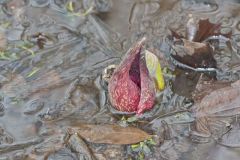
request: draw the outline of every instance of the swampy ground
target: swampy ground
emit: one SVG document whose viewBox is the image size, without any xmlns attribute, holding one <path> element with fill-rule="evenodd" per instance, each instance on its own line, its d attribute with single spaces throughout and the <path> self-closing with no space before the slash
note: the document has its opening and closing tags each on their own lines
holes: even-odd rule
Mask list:
<svg viewBox="0 0 240 160">
<path fill-rule="evenodd" d="M 58 160 L 97 159 L 101 160 L 116 159 L 187 160 L 224 160 L 228 159 L 239 160 L 240 132 L 238 117 L 240 104 L 240 90 L 237 82 L 240 72 L 239 50 L 240 44 L 240 1 L 235 0 L 108 0 L 0 0 L 0 122 L 0 160 Z M 165 89 L 157 95 L 156 104 L 152 110 L 145 113 L 137 120 L 133 115 L 120 114 L 114 110 L 108 100 L 107 82 L 102 78 L 104 69 L 113 64 L 117 65 L 127 50 L 143 36 L 147 38 L 146 47 L 156 54 L 160 59 L 166 83 Z M 170 49 L 166 39 L 171 34 L 169 27 L 177 32 L 184 32 L 188 21 L 191 17 L 208 20 L 213 23 L 221 23 L 221 31 L 227 33 L 231 31 L 231 49 L 224 43 L 218 43 L 220 51 L 214 57 L 216 61 L 218 71 L 211 80 L 203 73 L 187 70 L 183 67 L 179 67 L 169 59 Z M 117 135 L 121 142 L 131 142 L 131 137 L 154 135 L 151 138 L 136 144 L 120 144 L 111 138 Z M 118 131 L 112 129 L 117 126 L 130 127 L 130 137 L 125 129 Z M 108 137 L 98 138 L 105 133 L 110 133 Z M 91 132 L 98 133 L 93 136 L 86 138 Z M 199 96 L 212 95 L 199 100 Z M 199 105 L 200 111 L 192 109 Z M 81 136 L 75 133 L 82 129 Z"/>
</svg>

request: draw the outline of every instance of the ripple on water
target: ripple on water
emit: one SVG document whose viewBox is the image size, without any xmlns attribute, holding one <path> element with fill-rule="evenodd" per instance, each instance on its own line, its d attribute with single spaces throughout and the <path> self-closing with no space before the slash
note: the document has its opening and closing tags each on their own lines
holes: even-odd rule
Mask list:
<svg viewBox="0 0 240 160">
<path fill-rule="evenodd" d="M 152 2 L 149 1 L 145 2 L 136 2 L 132 7 L 130 13 L 129 20 L 130 24 L 134 24 L 140 22 L 138 21 L 146 20 L 154 17 L 152 16 L 156 14 L 157 14 L 160 8 L 160 4 L 156 2 Z"/>
<path fill-rule="evenodd" d="M 233 25 L 234 21 L 231 14 L 229 13 L 221 13 L 217 15 L 216 14 L 216 19 L 217 23 L 221 23 L 221 26 L 224 27 L 229 27 Z"/>
<path fill-rule="evenodd" d="M 85 9 L 86 10 L 92 7 L 93 5 L 97 11 L 102 12 L 108 12 L 112 7 L 112 1 L 110 0 L 83 0 L 83 2 L 82 2 Z"/>
<path fill-rule="evenodd" d="M 48 4 L 49 6 L 50 0 L 30 0 L 30 5 L 34 7 L 46 7 Z"/>
<path fill-rule="evenodd" d="M 194 12 L 203 12 L 201 13 L 208 12 L 213 12 L 217 10 L 218 8 L 218 6 L 216 2 L 214 1 L 216 0 L 184 0 L 182 1 L 181 2 L 181 6 L 183 10 Z"/>
<path fill-rule="evenodd" d="M 222 27 L 220 31 L 222 34 L 227 34 L 232 32 L 232 28 L 230 27 Z"/>
<path fill-rule="evenodd" d="M 34 114 L 41 110 L 43 108 L 44 104 L 44 102 L 40 99 L 37 99 L 33 100 L 27 103 L 27 105 L 24 110 L 24 114 L 28 115 L 30 114 Z"/>
<path fill-rule="evenodd" d="M 236 25 L 236 28 L 239 32 L 240 30 L 240 20 L 239 20 Z"/>
<path fill-rule="evenodd" d="M 57 160 L 55 159 L 60 160 L 76 160 L 78 159 L 70 150 L 66 149 L 61 149 L 53 153 L 48 156 L 47 160 Z M 85 159 L 84 157 L 83 159 Z"/>
<path fill-rule="evenodd" d="M 237 50 L 239 50 L 240 48 L 240 34 L 236 34 L 232 36 L 233 43 L 233 47 Z"/>
<path fill-rule="evenodd" d="M 5 109 L 4 105 L 1 103 L 0 104 L 0 117 L 4 115 Z"/>
</svg>

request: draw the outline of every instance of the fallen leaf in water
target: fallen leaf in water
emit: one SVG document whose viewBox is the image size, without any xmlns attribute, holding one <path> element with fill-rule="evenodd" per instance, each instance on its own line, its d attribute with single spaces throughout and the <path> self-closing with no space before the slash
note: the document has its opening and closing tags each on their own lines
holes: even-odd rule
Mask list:
<svg viewBox="0 0 240 160">
<path fill-rule="evenodd" d="M 35 75 L 40 69 L 39 68 L 35 68 L 33 69 L 32 70 L 32 71 L 28 73 L 26 77 L 29 78 Z"/>
<path fill-rule="evenodd" d="M 172 57 L 179 62 L 183 64 L 182 66 L 186 65 L 191 67 L 194 68 L 216 68 L 216 62 L 213 56 L 214 52 L 214 47 L 211 47 L 209 43 L 204 41 L 213 36 L 221 36 L 226 38 L 224 39 L 226 39 L 230 38 L 232 33 L 231 32 L 224 34 L 223 35 L 220 31 L 221 27 L 221 24 L 217 24 L 211 23 L 208 19 L 200 20 L 197 22 L 191 17 L 187 23 L 186 30 L 186 35 L 184 36 L 181 35 L 171 29 L 171 33 L 173 38 L 175 38 L 174 42 L 172 46 L 173 50 Z"/>
<path fill-rule="evenodd" d="M 185 37 L 179 33 L 175 32 L 174 30 L 170 28 L 169 30 L 171 31 L 172 38 L 173 37 L 177 39 L 180 39 Z"/>
<path fill-rule="evenodd" d="M 206 76 L 203 74 L 202 73 L 198 80 L 197 84 L 193 93 L 192 92 L 192 97 L 195 103 L 200 103 L 204 96 L 205 96 L 218 89 L 226 87 L 231 85 L 230 82 L 225 82 L 217 81 L 213 79 L 209 78 L 211 77 Z"/>
<path fill-rule="evenodd" d="M 230 38 L 232 34 L 231 32 L 224 34 L 220 32 L 221 28 L 221 24 L 215 24 L 210 22 L 209 19 L 200 19 L 197 24 L 193 18 L 190 18 L 188 22 L 187 21 L 186 32 L 186 36 L 182 36 L 182 35 L 176 32 L 172 29 L 170 29 L 173 37 L 177 39 L 181 39 L 182 38 L 195 42 L 202 42 L 208 38 L 212 36 L 217 36 L 222 35 L 228 38 Z"/>
<path fill-rule="evenodd" d="M 205 137 L 209 137 L 211 134 L 210 128 L 208 123 L 209 121 L 210 120 L 206 117 L 199 117 L 201 118 L 197 118 L 194 124 L 195 130 L 202 135 L 205 135 Z"/>
<path fill-rule="evenodd" d="M 216 61 L 213 56 L 213 50 L 210 46 L 209 44 L 194 42 L 189 41 L 184 39 L 182 39 L 183 41 L 183 45 L 176 45 L 174 46 L 176 53 L 171 55 L 178 61 L 189 66 L 196 68 L 216 67 Z"/>
<path fill-rule="evenodd" d="M 240 114 L 240 84 L 239 86 L 240 81 L 235 82 L 231 84 L 232 85 L 226 86 L 225 84 L 220 88 L 213 91 L 209 93 L 202 98 L 200 102 L 195 105 L 193 111 L 194 112 L 196 117 L 196 121 L 195 126 L 197 131 L 204 133 L 210 133 L 211 128 L 214 128 L 220 130 L 224 130 L 228 125 L 230 120 L 227 118 L 232 117 L 233 117 L 239 114 Z"/>
<path fill-rule="evenodd" d="M 86 124 L 82 124 L 77 128 L 73 128 L 74 132 L 76 132 L 84 139 L 89 142 L 95 143 L 112 144 L 118 144 L 122 145 L 129 144 L 134 144 L 145 140 L 151 138 L 151 135 L 150 135 L 142 130 L 134 127 L 123 127 L 116 125 L 104 124 L 106 125 L 96 125 Z"/>
<path fill-rule="evenodd" d="M 20 48 L 21 48 L 28 52 L 33 56 L 35 56 L 35 52 L 32 50 L 24 46 L 20 46 Z"/>
<path fill-rule="evenodd" d="M 69 1 L 66 5 L 67 10 L 70 12 L 74 12 L 74 3 L 71 1 Z"/>
<path fill-rule="evenodd" d="M 206 20 L 199 20 L 198 25 L 198 29 L 196 33 L 195 38 L 192 40 L 196 42 L 201 42 L 205 40 L 207 38 L 211 36 L 218 35 L 222 34 L 220 32 L 221 24 L 214 24 L 210 22 L 209 23 L 209 19 L 204 19 Z"/>
<path fill-rule="evenodd" d="M 201 117 L 205 116 L 212 117 L 218 117 L 233 116 L 240 113 L 240 90 L 240 86 L 235 87 L 231 86 L 235 84 L 233 84 L 230 86 L 224 87 L 216 90 L 205 96 L 203 98 L 199 104 L 196 104 L 196 111 L 195 109 L 196 115 L 197 117 Z"/>
</svg>

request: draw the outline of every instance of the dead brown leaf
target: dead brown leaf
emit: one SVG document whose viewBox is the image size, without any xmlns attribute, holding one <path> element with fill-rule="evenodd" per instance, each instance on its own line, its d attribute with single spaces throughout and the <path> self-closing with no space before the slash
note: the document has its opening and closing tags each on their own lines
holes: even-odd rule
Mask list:
<svg viewBox="0 0 240 160">
<path fill-rule="evenodd" d="M 79 128 L 73 128 L 74 132 L 76 132 L 84 139 L 89 142 L 95 143 L 112 144 L 126 145 L 127 144 L 134 144 L 145 140 L 151 138 L 151 135 L 150 135 L 142 130 L 134 127 L 123 127 L 116 125 L 106 124 L 102 125 L 82 124 L 77 127 Z"/>
<path fill-rule="evenodd" d="M 205 135 L 211 135 L 209 124 L 208 121 L 209 123 L 209 119 L 206 117 L 200 117 L 202 118 L 198 118 L 195 123 L 194 126 L 197 132 L 198 132 Z"/>
<path fill-rule="evenodd" d="M 174 31 L 173 29 L 169 28 L 169 30 L 170 30 L 173 37 L 177 39 L 185 38 L 184 37 L 184 36 Z"/>
<path fill-rule="evenodd" d="M 199 132 L 207 134 L 214 132 L 212 131 L 217 131 L 221 133 L 223 133 L 224 129 L 228 126 L 231 120 L 230 118 L 232 117 L 240 114 L 240 80 L 228 86 L 225 85 L 227 84 L 223 84 L 222 87 L 211 92 L 210 93 L 206 92 L 207 94 L 201 100 L 201 101 L 194 106 L 194 112 L 196 117 L 196 121 L 194 125 L 196 130 Z"/>
<path fill-rule="evenodd" d="M 179 39 L 184 38 L 194 42 L 202 42 L 208 38 L 209 37 L 213 36 L 217 36 L 222 35 L 228 38 L 230 38 L 232 34 L 231 32 L 225 34 L 221 33 L 221 25 L 219 22 L 218 24 L 212 23 L 208 20 L 210 19 L 200 19 L 197 24 L 193 24 L 194 21 L 193 18 L 190 18 L 188 23 L 186 24 L 189 24 L 189 21 L 191 25 L 187 25 L 186 32 L 187 30 L 187 32 L 185 37 L 180 34 L 176 32 L 172 29 L 170 29 L 171 32 L 173 37 L 177 39 Z M 194 38 L 189 39 L 187 38 L 192 37 Z M 190 35 L 192 36 L 189 36 Z"/>
<path fill-rule="evenodd" d="M 175 45 L 176 54 L 171 55 L 177 60 L 182 63 L 195 68 L 202 67 L 216 67 L 216 62 L 213 56 L 213 50 L 210 46 L 209 44 L 196 42 L 192 42 L 185 39 L 182 39 L 183 43 L 183 46 Z"/>
<path fill-rule="evenodd" d="M 205 96 L 218 89 L 226 87 L 231 85 L 230 82 L 228 82 L 216 81 L 216 80 L 209 77 L 203 74 L 202 73 L 198 80 L 197 84 L 193 93 L 192 92 L 192 97 L 195 103 L 200 103 L 204 96 Z"/>
<path fill-rule="evenodd" d="M 223 117 L 232 116 L 236 115 L 240 113 L 240 86 L 236 87 L 230 86 L 222 88 L 216 90 L 205 96 L 203 98 L 200 103 L 196 105 L 196 116 L 198 117 L 202 117 L 206 116 L 211 117 Z"/>
<path fill-rule="evenodd" d="M 232 34 L 231 32 L 225 34 L 221 33 L 221 24 L 215 24 L 210 22 L 209 19 L 202 19 L 197 22 L 191 17 L 188 22 L 186 28 L 186 33 L 184 37 L 183 35 L 178 33 L 172 29 L 170 29 L 173 39 L 174 37 L 173 49 L 176 50 L 172 54 L 173 58 L 174 58 L 181 63 L 185 65 L 187 65 L 194 68 L 216 68 L 216 62 L 213 56 L 214 52 L 214 47 L 211 47 L 209 43 L 204 41 L 206 40 L 210 37 L 215 36 L 223 36 L 227 38 L 230 38 Z M 229 46 L 231 49 L 231 45 L 227 40 L 226 45 Z M 217 39 L 221 39 L 220 37 L 216 37 Z"/>
<path fill-rule="evenodd" d="M 199 20 L 198 25 L 198 32 L 197 30 L 196 35 L 194 39 L 192 40 L 196 42 L 201 42 L 208 38 L 208 37 L 216 35 L 217 37 L 217 35 L 221 35 L 220 31 L 221 27 L 221 24 L 216 24 L 209 22 L 209 19 L 204 19 L 206 20 Z"/>
</svg>

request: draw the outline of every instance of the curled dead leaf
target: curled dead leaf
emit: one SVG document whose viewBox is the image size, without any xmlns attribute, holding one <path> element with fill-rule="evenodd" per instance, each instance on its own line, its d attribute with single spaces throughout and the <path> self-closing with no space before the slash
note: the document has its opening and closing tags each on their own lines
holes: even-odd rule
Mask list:
<svg viewBox="0 0 240 160">
<path fill-rule="evenodd" d="M 228 45 L 229 38 L 230 38 L 232 33 L 231 32 L 227 33 L 221 33 L 221 24 L 216 24 L 209 22 L 209 19 L 202 19 L 197 22 L 196 21 L 192 16 L 187 23 L 185 36 L 183 36 L 175 31 L 171 30 L 172 36 L 174 38 L 172 46 L 173 49 L 172 56 L 176 61 L 177 59 L 178 66 L 181 66 L 187 68 L 194 68 L 192 69 L 201 68 L 214 68 L 212 69 L 213 71 L 216 67 L 216 62 L 213 56 L 215 47 L 211 46 L 208 42 L 208 38 L 213 38 L 217 40 L 219 39 L 223 39 L 226 41 L 226 45 Z"/>
<path fill-rule="evenodd" d="M 209 19 L 201 19 L 197 22 L 192 16 L 188 21 L 187 23 L 185 36 L 183 36 L 172 29 L 171 30 L 172 36 L 177 39 L 181 39 L 182 38 L 186 39 L 190 41 L 197 42 L 202 42 L 208 38 L 209 37 L 214 36 L 218 36 L 220 35 L 230 38 L 232 34 L 231 32 L 227 33 L 221 33 L 221 24 L 215 24 L 210 22 Z"/>
<path fill-rule="evenodd" d="M 183 45 L 177 45 L 173 46 L 176 52 L 173 54 L 172 55 L 176 60 L 182 63 L 195 68 L 199 68 L 216 67 L 216 61 L 213 56 L 213 50 L 210 46 L 209 44 L 196 42 L 192 42 L 185 39 L 182 39 L 183 43 Z"/>
</svg>

